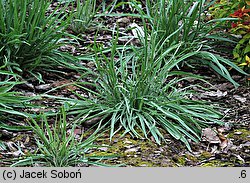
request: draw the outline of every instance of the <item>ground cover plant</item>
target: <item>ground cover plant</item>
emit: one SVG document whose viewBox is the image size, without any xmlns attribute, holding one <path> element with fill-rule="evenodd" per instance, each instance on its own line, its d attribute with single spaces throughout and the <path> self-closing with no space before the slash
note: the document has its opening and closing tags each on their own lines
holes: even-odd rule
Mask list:
<svg viewBox="0 0 250 183">
<path fill-rule="evenodd" d="M 239 21 L 235 23 L 232 23 L 232 29 L 229 31 L 232 32 L 232 33 L 240 36 L 240 40 L 239 41 L 234 49 L 233 54 L 236 61 L 239 65 L 239 66 L 243 66 L 245 69 L 249 71 L 250 63 L 250 44 L 249 40 L 250 36 L 250 18 L 249 20 L 250 14 L 250 1 L 248 6 L 244 6 L 236 11 L 232 14 L 230 16 L 237 18 L 239 18 Z"/>
<path fill-rule="evenodd" d="M 25 101 L 26 103 L 31 99 L 22 95 L 20 92 L 15 92 L 10 90 L 16 85 L 21 83 L 20 82 L 12 81 L 11 81 L 7 79 L 0 82 L 0 107 L 1 118 L 4 117 L 4 113 L 7 113 L 15 115 L 27 116 L 23 113 L 19 112 L 13 108 L 20 108 L 25 107 Z M 10 73 L 9 73 L 9 75 L 14 75 Z"/>
<path fill-rule="evenodd" d="M 194 66 L 198 63 L 198 65 L 207 65 L 217 72 L 219 74 L 230 81 L 237 87 L 237 83 L 233 81 L 226 67 L 230 67 L 240 72 L 242 72 L 238 67 L 229 60 L 213 52 L 216 48 L 211 44 L 211 40 L 214 43 L 221 41 L 226 42 L 232 42 L 232 40 L 226 38 L 213 31 L 224 22 L 228 19 L 214 19 L 210 21 L 205 21 L 205 12 L 211 4 L 207 5 L 205 1 L 191 1 L 187 2 L 183 0 L 171 1 L 166 1 L 162 0 L 156 2 L 146 1 L 146 15 L 150 18 L 148 18 L 150 29 L 154 34 L 153 36 L 149 38 L 151 42 L 159 43 L 158 48 L 151 50 L 156 52 L 155 57 L 161 57 L 164 55 L 167 63 L 175 51 L 175 58 L 186 57 L 182 62 L 175 65 L 180 67 L 186 64 L 190 64 Z M 179 48 L 168 54 L 164 54 L 164 50 L 180 42 Z M 144 25 L 145 29 L 146 25 Z"/>
<path fill-rule="evenodd" d="M 34 107 L 36 106 L 32 105 L 31 101 L 38 98 L 39 97 L 31 97 L 25 96 L 22 92 L 14 91 L 13 92 L 13 88 L 19 85 L 24 83 L 16 81 L 16 77 L 20 77 L 17 74 L 11 73 L 7 71 L 0 71 L 0 79 L 1 77 L 0 86 L 0 128 L 3 128 L 15 130 L 15 128 L 12 128 L 6 124 L 6 120 L 7 122 L 12 116 L 12 120 L 17 116 L 23 117 L 24 118 L 28 117 L 28 115 L 25 111 L 25 109 Z M 16 130 L 20 130 L 23 128 L 18 126 Z"/>
<path fill-rule="evenodd" d="M 76 2 L 76 10 L 72 10 L 75 11 L 72 19 L 71 28 L 75 34 L 83 33 L 84 32 L 91 27 L 91 24 L 94 24 L 94 16 L 95 16 L 97 11 L 96 6 L 96 0 L 88 0 L 84 1 L 78 0 Z"/>
<path fill-rule="evenodd" d="M 147 54 L 148 50 L 146 46 L 142 54 L 137 52 L 136 49 L 132 49 L 132 55 L 125 50 L 117 51 L 116 39 L 114 38 L 110 57 L 107 58 L 104 54 L 95 57 L 95 61 L 97 68 L 98 75 L 94 83 L 88 83 L 95 87 L 95 91 L 88 91 L 94 95 L 91 99 L 86 99 L 78 95 L 83 101 L 75 101 L 75 104 L 70 113 L 79 115 L 79 117 L 86 116 L 82 123 L 88 120 L 93 120 L 93 118 L 100 117 L 100 123 L 110 127 L 110 139 L 121 129 L 125 130 L 124 134 L 129 133 L 138 138 L 153 136 L 154 140 L 159 144 L 164 140 L 163 134 L 159 128 L 160 127 L 169 133 L 175 138 L 185 143 L 187 147 L 191 150 L 187 138 L 189 138 L 197 142 L 201 136 L 201 128 L 209 124 L 214 123 L 223 124 L 220 120 L 221 114 L 211 107 L 200 101 L 193 101 L 188 99 L 189 90 L 183 89 L 177 89 L 175 85 L 182 79 L 172 79 L 168 80 L 169 76 L 178 75 L 178 72 L 169 72 L 175 65 L 167 63 L 164 64 L 164 60 L 160 58 L 155 61 L 154 56 L 155 52 L 151 50 L 151 54 Z M 179 47 L 179 44 L 169 47 L 165 52 L 165 54 Z M 182 57 L 174 61 L 177 64 L 187 57 Z M 87 84 L 85 81 L 81 88 L 88 89 L 83 86 Z M 94 48 L 98 50 L 102 48 Z M 185 74 L 180 72 L 179 74 Z"/>
<path fill-rule="evenodd" d="M 28 97 L 24 96 L 21 92 L 11 91 L 15 86 L 22 83 L 23 82 L 18 82 L 13 79 L 13 78 L 17 77 L 17 75 L 9 72 L 4 71 L 0 71 L 0 79 L 1 77 L 0 86 L 0 129 L 15 131 L 25 130 L 30 129 L 29 127 L 25 126 L 26 127 L 18 126 L 11 126 L 6 123 L 7 121 L 12 120 L 14 121 L 17 116 L 24 118 L 28 117 L 27 116 L 27 114 L 22 110 L 32 106 L 30 103 L 31 100 L 36 98 L 34 97 Z M 4 149 L 6 148 L 0 139 L 0 146 Z M 1 133 L 0 138 L 2 135 Z"/>
<path fill-rule="evenodd" d="M 0 4 L 0 62 L 1 66 L 5 65 L 5 69 L 11 72 L 18 73 L 30 73 L 34 75 L 39 79 L 40 74 L 36 72 L 35 69 L 44 69 L 52 68 L 53 66 L 64 65 L 70 66 L 70 62 L 74 61 L 70 55 L 59 50 L 60 46 L 64 45 L 70 42 L 70 41 L 67 37 L 71 35 L 64 31 L 69 23 L 69 16 L 63 12 L 65 8 L 52 10 L 48 16 L 47 15 L 51 1 L 43 0 L 42 1 L 36 0 L 30 0 L 18 1 L 20 0 L 8 1 L 2 0 Z"/>
<path fill-rule="evenodd" d="M 194 0 L 190 1 L 180 0 L 137 1 L 133 0 L 126 1 L 58 0 L 30 1 L 2 0 L 0 10 L 0 36 L 0 121 L 0 166 L 116 166 L 120 164 L 124 166 L 247 166 L 250 162 L 248 150 L 249 144 L 249 89 L 247 85 L 246 73 L 230 60 L 233 46 L 237 44 L 237 36 L 226 36 L 226 25 L 239 25 L 249 17 L 245 13 L 242 19 L 235 17 L 238 12 L 230 12 L 231 17 L 208 17 L 210 8 L 218 6 L 217 1 Z M 247 30 L 236 27 L 231 33 L 232 35 Z M 248 58 L 244 55 L 245 60 L 241 66 L 246 65 Z M 249 53 L 240 49 L 240 55 Z M 102 27 L 95 27 L 100 20 Z M 246 13 L 247 6 L 240 11 Z M 244 44 L 248 41 L 246 37 Z"/>
<path fill-rule="evenodd" d="M 220 1 L 215 1 L 215 3 L 209 8 L 212 18 L 223 18 L 228 17 L 229 14 L 231 14 L 240 7 L 244 6 L 247 1 L 248 0 L 239 1 L 241 0 L 229 0 L 231 1 L 225 0 L 218 0 Z"/>
<path fill-rule="evenodd" d="M 249 41 L 249 18 L 250 12 L 249 8 L 250 4 L 250 1 L 247 0 L 243 1 L 239 1 L 235 0 L 237 1 L 220 1 L 214 4 L 214 5 L 210 10 L 212 14 L 213 17 L 218 17 L 222 18 L 231 17 L 236 18 L 238 19 L 232 22 L 226 22 L 226 27 L 229 31 L 228 32 L 232 34 L 237 36 L 236 42 L 237 42 L 234 49 L 232 53 L 236 63 L 249 73 Z"/>
<path fill-rule="evenodd" d="M 79 95 L 85 102 L 76 101 L 76 108 L 72 109 L 79 116 L 87 116 L 83 122 L 89 120 L 99 117 L 101 122 L 105 121 L 111 126 L 110 135 L 111 138 L 120 128 L 124 128 L 126 133 L 131 133 L 136 137 L 142 137 L 136 128 L 140 130 L 146 138 L 150 132 L 157 143 L 160 143 L 160 139 L 164 139 L 163 134 L 159 131 L 158 126 L 162 127 L 174 137 L 183 141 L 191 151 L 186 136 L 197 142 L 201 135 L 201 128 L 204 124 L 213 122 L 223 124 L 218 119 L 222 116 L 210 107 L 204 104 L 201 106 L 198 101 L 187 100 L 185 90 L 183 93 L 174 86 L 178 81 L 171 80 L 166 83 L 168 77 L 174 74 L 170 72 L 174 67 L 178 67 L 180 63 L 190 60 L 195 61 L 199 61 L 203 64 L 208 64 L 215 70 L 237 86 L 231 77 L 228 71 L 219 60 L 242 72 L 239 68 L 228 60 L 202 49 L 201 39 L 195 40 L 196 34 L 206 39 L 199 34 L 207 35 L 207 32 L 198 26 L 198 28 L 194 25 L 194 21 L 198 18 L 200 8 L 205 6 L 197 2 L 192 6 L 193 2 L 185 7 L 185 2 L 180 0 L 173 5 L 173 1 L 168 1 L 167 5 L 164 0 L 153 5 L 147 0 L 148 17 L 151 14 L 155 16 L 160 11 L 162 14 L 149 20 L 153 20 L 151 33 L 146 28 L 146 24 L 144 21 L 144 35 L 140 35 L 140 39 L 143 46 L 137 50 L 137 48 L 132 48 L 132 53 L 128 54 L 126 48 L 117 53 L 117 47 L 116 43 L 119 39 L 114 39 L 112 43 L 110 56 L 106 57 L 101 50 L 101 62 L 97 50 L 97 55 L 94 59 L 97 68 L 98 76 L 95 83 L 90 83 L 95 89 L 93 99 L 85 99 Z M 174 16 L 181 7 L 184 14 L 176 21 Z M 186 13 L 187 9 L 191 7 L 191 11 Z M 167 18 L 168 11 L 171 16 Z M 173 30 L 165 30 L 168 28 L 173 28 Z M 167 25 L 163 29 L 161 25 Z M 98 50 L 97 45 L 93 49 Z M 157 12 L 149 12 L 155 10 L 156 8 Z M 168 22 L 173 20 L 173 24 Z M 195 27 L 193 32 L 191 27 Z M 163 21 L 159 21 L 161 17 Z"/>
<path fill-rule="evenodd" d="M 11 166 L 36 166 L 34 165 L 42 166 L 57 167 L 78 166 L 79 164 L 90 165 L 94 165 L 105 166 L 105 164 L 98 163 L 98 160 L 104 159 L 104 157 L 94 156 L 87 154 L 90 148 L 97 148 L 98 146 L 93 144 L 93 141 L 97 138 L 97 134 L 93 134 L 85 140 L 82 135 L 78 140 L 75 137 L 74 131 L 76 127 L 74 123 L 72 127 L 69 132 L 67 127 L 69 124 L 66 120 L 66 114 L 64 108 L 61 108 L 58 118 L 56 118 L 52 130 L 47 120 L 47 116 L 43 114 L 37 117 L 38 121 L 40 118 L 41 123 L 30 117 L 30 124 L 36 136 L 36 142 L 38 147 L 37 151 L 33 154 L 29 154 L 25 157 L 21 159 Z M 110 158 L 111 157 L 105 157 Z"/>
</svg>

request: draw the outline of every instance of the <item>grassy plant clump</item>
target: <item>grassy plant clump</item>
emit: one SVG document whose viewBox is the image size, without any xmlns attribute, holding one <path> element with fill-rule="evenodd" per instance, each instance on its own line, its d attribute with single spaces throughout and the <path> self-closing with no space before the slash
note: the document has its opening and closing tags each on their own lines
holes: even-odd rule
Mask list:
<svg viewBox="0 0 250 183">
<path fill-rule="evenodd" d="M 57 7 L 54 11 L 49 8 L 51 2 L 47 0 L 4 0 L 0 2 L 0 66 L 5 66 L 9 71 L 21 73 L 26 72 L 34 74 L 36 69 L 40 68 L 41 69 L 50 68 L 54 66 L 63 65 L 70 66 L 69 62 L 72 62 L 72 58 L 67 54 L 59 51 L 60 46 L 69 43 L 69 39 L 65 37 L 70 35 L 64 31 L 67 26 L 69 19 L 63 8 L 60 11 Z"/>
<path fill-rule="evenodd" d="M 21 84 L 21 82 L 16 82 L 13 78 L 18 75 L 4 71 L 0 71 L 0 124 L 3 123 L 4 119 L 6 119 L 6 114 L 13 115 L 17 115 L 25 117 L 27 117 L 27 116 L 24 112 L 20 112 L 16 109 L 19 109 L 27 107 L 29 105 L 29 101 L 33 99 L 25 96 L 20 92 L 18 92 L 12 91 L 13 87 L 19 84 Z M 1 128 L 1 124 L 0 126 Z"/>
<path fill-rule="evenodd" d="M 36 97 L 29 97 L 25 96 L 20 92 L 13 91 L 13 89 L 16 85 L 21 84 L 21 82 L 17 82 L 12 78 L 18 77 L 16 74 L 10 73 L 6 71 L 1 71 L 0 69 L 0 130 L 2 129 L 12 131 L 19 131 L 31 129 L 27 126 L 23 126 L 17 125 L 18 126 L 9 125 L 8 122 L 13 121 L 18 117 L 23 118 L 29 117 L 28 116 L 26 112 L 24 112 L 25 109 L 31 107 L 30 101 Z M 0 149 L 6 149 L 6 147 L 2 141 L 1 142 L 1 138 L 2 134 L 0 132 Z"/>
<path fill-rule="evenodd" d="M 46 115 L 42 114 L 35 119 L 31 118 L 30 124 L 36 136 L 36 144 L 38 147 L 37 151 L 33 154 L 27 154 L 26 157 L 21 158 L 15 163 L 11 166 L 43 166 L 56 167 L 79 166 L 87 166 L 91 165 L 102 166 L 106 165 L 99 162 L 99 161 L 106 157 L 97 156 L 92 156 L 88 153 L 90 149 L 99 147 L 93 144 L 93 141 L 98 137 L 96 133 L 94 133 L 89 137 L 84 140 L 82 135 L 79 139 L 75 138 L 75 134 L 76 124 L 73 124 L 72 128 L 68 131 L 69 124 L 67 123 L 65 110 L 62 108 L 59 115 L 58 119 L 56 119 L 54 125 L 50 126 Z M 37 122 L 41 120 L 41 124 Z"/>
<path fill-rule="evenodd" d="M 206 6 L 205 1 L 199 0 L 193 0 L 189 1 L 181 0 L 161 0 L 154 2 L 147 0 L 146 3 L 146 11 L 141 11 L 138 6 L 138 9 L 142 16 L 146 19 L 143 24 L 144 30 L 148 36 L 146 34 L 149 44 L 157 45 L 157 50 L 153 48 L 152 52 L 155 51 L 155 58 L 164 57 L 166 63 L 175 55 L 176 60 L 186 57 L 186 59 L 182 59 L 182 63 L 176 64 L 177 68 L 186 64 L 196 66 L 207 65 L 219 74 L 231 82 L 236 86 L 239 86 L 232 78 L 227 68 L 233 68 L 241 73 L 245 73 L 228 59 L 226 59 L 215 53 L 215 47 L 213 46 L 217 42 L 234 42 L 217 33 L 216 29 L 219 25 L 218 22 L 224 22 L 231 19 L 214 19 L 210 21 L 205 20 L 205 13 L 210 4 Z M 167 54 L 164 54 L 165 50 L 176 44 L 180 44 L 178 48 Z M 142 41 L 143 47 L 147 46 L 145 41 Z M 143 35 L 141 39 L 143 39 Z"/>
<path fill-rule="evenodd" d="M 191 150 L 188 139 L 198 142 L 201 135 L 201 128 L 211 123 L 223 124 L 220 120 L 221 114 L 211 106 L 201 101 L 197 101 L 189 99 L 190 92 L 185 88 L 177 88 L 177 84 L 184 79 L 172 76 L 177 75 L 186 74 L 183 72 L 178 72 L 170 71 L 175 65 L 165 63 L 162 56 L 155 60 L 155 52 L 146 48 L 139 51 L 135 48 L 131 50 L 124 47 L 123 49 L 116 47 L 117 39 L 114 39 L 112 48 L 109 57 L 105 55 L 100 47 L 94 46 L 97 53 L 95 59 L 97 70 L 96 79 L 92 83 L 80 82 L 75 85 L 90 93 L 90 98 L 86 98 L 76 93 L 81 100 L 69 99 L 74 105 L 72 109 L 68 113 L 77 114 L 77 119 L 87 124 L 91 121 L 98 123 L 103 127 L 110 127 L 110 139 L 120 130 L 125 129 L 124 134 L 128 133 L 137 138 L 148 138 L 153 137 L 156 143 L 160 144 L 164 137 L 162 130 L 169 133 L 175 138 L 185 143 L 187 147 Z M 177 49 L 180 44 L 168 47 L 165 51 L 165 55 Z M 180 58 L 176 63 L 180 62 L 185 58 Z M 88 86 L 92 86 L 93 90 L 89 89 Z"/>
<path fill-rule="evenodd" d="M 76 3 L 76 10 L 72 10 L 75 11 L 73 14 L 71 26 L 72 31 L 76 34 L 84 33 L 87 30 L 94 24 L 94 17 L 97 11 L 96 8 L 96 0 L 77 0 Z"/>
</svg>

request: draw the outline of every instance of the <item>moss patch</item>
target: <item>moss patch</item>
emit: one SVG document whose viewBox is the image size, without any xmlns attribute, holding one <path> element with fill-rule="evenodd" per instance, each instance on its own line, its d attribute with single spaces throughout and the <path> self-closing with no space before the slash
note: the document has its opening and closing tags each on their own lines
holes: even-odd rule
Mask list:
<svg viewBox="0 0 250 183">
<path fill-rule="evenodd" d="M 203 167 L 233 167 L 236 165 L 234 163 L 230 162 L 223 162 L 219 160 L 214 160 L 210 161 L 201 165 Z"/>
<path fill-rule="evenodd" d="M 154 150 L 157 149 L 157 145 L 154 143 L 147 140 L 134 139 L 127 135 L 121 138 L 120 137 L 121 133 L 113 137 L 111 142 L 110 142 L 108 137 L 101 137 L 96 140 L 97 144 L 100 145 L 107 145 L 109 146 L 106 151 L 103 152 L 102 150 L 96 149 L 96 151 L 92 152 L 91 155 L 98 156 L 111 156 L 115 154 L 116 158 L 107 160 L 104 160 L 104 164 L 105 163 L 113 165 L 120 163 L 124 164 L 128 166 L 139 166 L 148 167 L 159 166 L 160 162 L 154 161 L 147 158 L 148 157 L 152 156 Z"/>
<path fill-rule="evenodd" d="M 227 135 L 228 138 L 232 138 L 236 140 L 242 139 L 243 140 L 249 140 L 249 138 L 248 138 L 250 135 L 250 131 L 246 129 L 235 129 L 235 130 Z"/>
</svg>

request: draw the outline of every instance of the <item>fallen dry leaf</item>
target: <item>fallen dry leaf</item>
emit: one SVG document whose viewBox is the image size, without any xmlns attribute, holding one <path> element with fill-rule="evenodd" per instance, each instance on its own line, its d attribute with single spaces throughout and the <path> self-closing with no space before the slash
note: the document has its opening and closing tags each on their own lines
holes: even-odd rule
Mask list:
<svg viewBox="0 0 250 183">
<path fill-rule="evenodd" d="M 233 95 L 234 98 L 239 101 L 243 103 L 245 103 L 247 99 L 238 95 Z"/>
<path fill-rule="evenodd" d="M 220 146 L 222 150 L 226 148 L 228 145 L 228 140 L 226 139 L 224 140 L 220 143 Z"/>
<path fill-rule="evenodd" d="M 208 128 L 206 128 L 202 130 L 202 138 L 203 140 L 213 144 L 220 144 L 221 142 L 219 137 L 218 136 L 218 135 L 214 129 Z"/>
<path fill-rule="evenodd" d="M 125 153 L 137 152 L 140 148 L 141 147 L 132 147 L 134 148 L 130 148 L 126 150 L 125 149 Z"/>
<path fill-rule="evenodd" d="M 220 140 L 221 141 L 220 146 L 222 150 L 226 148 L 228 145 L 228 140 L 223 134 L 224 131 L 225 133 L 225 128 L 221 127 L 219 128 L 217 128 L 218 136 Z"/>
<path fill-rule="evenodd" d="M 134 37 L 138 39 L 146 37 L 145 36 L 145 34 L 143 28 L 138 25 L 139 24 L 133 23 L 128 26 L 132 28 L 132 33 Z"/>
<path fill-rule="evenodd" d="M 227 91 L 223 92 L 219 90 L 215 91 L 207 91 L 201 94 L 201 97 L 205 98 L 210 97 L 224 97 L 228 94 Z"/>
<path fill-rule="evenodd" d="M 52 88 L 52 85 L 50 84 L 44 84 L 40 85 L 34 87 L 38 90 L 47 90 Z"/>
<path fill-rule="evenodd" d="M 129 23 L 130 23 L 130 19 L 126 17 L 121 17 L 123 18 L 119 18 L 117 21 L 117 22 L 120 26 L 124 26 Z"/>
</svg>

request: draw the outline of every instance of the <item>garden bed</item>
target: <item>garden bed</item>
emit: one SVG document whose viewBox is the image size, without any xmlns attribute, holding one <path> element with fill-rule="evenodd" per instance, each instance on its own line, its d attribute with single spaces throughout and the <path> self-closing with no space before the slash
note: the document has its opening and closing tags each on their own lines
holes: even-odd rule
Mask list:
<svg viewBox="0 0 250 183">
<path fill-rule="evenodd" d="M 186 144 L 174 138 L 161 127 L 159 127 L 159 131 L 163 134 L 165 142 L 157 143 L 157 138 L 149 132 L 146 139 L 142 132 L 139 132 L 143 138 L 133 138 L 134 133 L 127 133 L 123 135 L 124 129 L 118 132 L 110 139 L 110 130 L 106 130 L 99 134 L 93 143 L 95 146 L 84 154 L 87 157 L 106 157 L 108 158 L 99 162 L 113 166 L 156 167 L 204 166 L 221 167 L 233 167 L 250 166 L 250 84 L 249 77 L 233 70 L 229 71 L 235 81 L 241 85 L 235 88 L 234 83 L 224 78 L 209 67 L 201 64 L 194 68 L 186 66 L 182 67 L 181 70 L 191 72 L 195 75 L 203 76 L 206 80 L 202 80 L 193 76 L 185 80 L 180 81 L 175 87 L 179 90 L 187 88 L 195 92 L 187 95 L 188 99 L 192 101 L 205 101 L 215 106 L 221 108 L 216 109 L 223 115 L 221 121 L 225 123 L 221 125 L 215 123 L 202 128 L 201 141 L 195 142 L 187 138 L 191 148 L 189 151 Z M 34 107 L 18 109 L 19 112 L 28 112 L 39 124 L 41 117 L 35 116 L 44 113 L 48 116 L 48 120 L 50 127 L 54 125 L 56 120 L 54 116 L 64 104 L 67 115 L 65 119 L 69 122 L 65 136 L 70 136 L 70 131 L 74 125 L 74 120 L 79 121 L 76 114 L 70 110 L 70 100 L 81 100 L 81 97 L 88 98 L 95 97 L 92 91 L 97 92 L 96 86 L 90 84 L 94 79 L 89 75 L 83 77 L 87 69 L 96 72 L 98 69 L 94 55 L 93 48 L 93 44 L 101 45 L 105 47 L 103 57 L 108 57 L 108 60 L 112 60 L 112 52 L 105 52 L 105 50 L 113 45 L 114 33 L 116 29 L 123 37 L 119 36 L 116 41 L 120 45 L 136 46 L 140 47 L 142 43 L 138 37 L 139 31 L 133 32 L 134 26 L 140 26 L 142 28 L 140 16 L 132 16 L 140 13 L 136 7 L 121 4 L 117 9 L 114 5 L 113 15 L 103 16 L 95 21 L 95 26 L 91 26 L 82 33 L 76 34 L 80 39 L 72 44 L 65 44 L 58 49 L 64 53 L 68 53 L 76 57 L 80 56 L 77 69 L 67 68 L 63 65 L 55 68 L 56 72 L 43 70 L 38 73 L 42 76 L 43 82 L 39 81 L 38 77 L 31 77 L 30 73 L 23 71 L 22 81 L 26 81 L 13 87 L 12 91 L 19 92 L 28 97 L 38 97 L 31 101 Z M 0 166 L 10 166 L 19 160 L 37 153 L 42 153 L 37 150 L 36 134 L 30 129 L 20 128 L 15 128 L 16 126 L 23 127 L 29 126 L 30 118 L 17 117 L 14 113 L 6 117 L 2 117 L 6 126 L 0 126 Z M 93 133 L 96 126 L 102 119 L 102 114 L 96 118 L 91 118 L 81 124 L 77 123 L 73 132 L 73 138 L 77 143 L 81 138 L 86 139 Z M 75 166 L 95 166 L 98 164 L 76 163 Z M 38 161 L 30 166 L 44 166 L 44 164 Z M 58 2 L 52 2 L 51 9 L 57 8 Z M 228 53 L 223 53 L 225 58 L 232 58 L 232 55 Z M 130 16 L 118 16 L 118 14 L 130 13 Z M 67 31 L 75 34 L 75 31 L 69 27 Z M 175 78 L 181 78 L 186 75 L 183 73 Z M 65 9 L 69 10 L 75 7 L 70 5 Z M 173 76 L 170 76 L 166 82 L 172 81 Z M 79 79 L 80 78 L 83 85 L 78 85 Z M 102 4 L 97 1 L 96 8 Z M 119 56 L 115 55 L 114 60 L 118 60 Z M 146 2 L 142 1 L 141 6 L 144 6 Z M 172 70 L 179 71 L 176 67 Z M 100 9 L 97 15 L 102 13 Z M 229 65 L 225 67 L 229 70 Z M 80 66 L 85 69 L 79 69 Z M 61 102 L 64 97 L 64 103 Z M 146 20 L 147 25 L 150 23 Z M 218 51 L 212 50 L 217 53 Z"/>
</svg>

